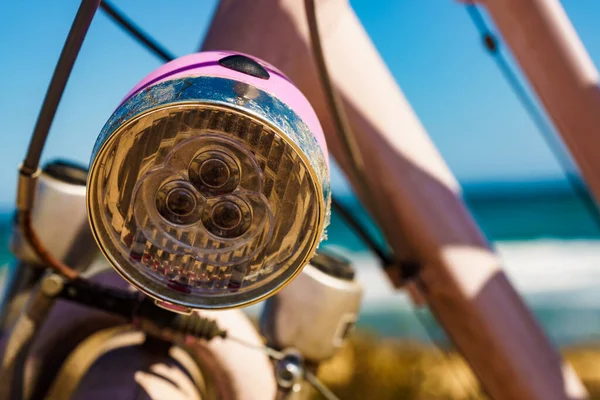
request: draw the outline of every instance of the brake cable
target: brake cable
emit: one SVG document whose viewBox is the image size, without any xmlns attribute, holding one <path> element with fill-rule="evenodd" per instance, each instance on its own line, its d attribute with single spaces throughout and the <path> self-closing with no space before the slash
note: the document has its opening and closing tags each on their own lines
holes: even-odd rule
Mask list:
<svg viewBox="0 0 600 400">
<path fill-rule="evenodd" d="M 47 250 L 38 237 L 32 224 L 31 212 L 37 187 L 37 180 L 41 172 L 39 167 L 41 154 L 45 144 L 60 101 L 75 62 L 95 14 L 100 4 L 100 0 L 82 0 L 62 50 L 47 91 L 23 162 L 20 166 L 17 191 L 17 219 L 25 239 L 32 248 L 39 259 L 49 267 L 67 278 L 72 280 L 78 278 L 78 272 L 66 265 L 56 258 Z"/>
<path fill-rule="evenodd" d="M 543 113 L 529 95 L 517 75 L 512 69 L 500 49 L 500 43 L 489 27 L 478 8 L 473 2 L 466 5 L 466 10 L 473 24 L 481 36 L 483 44 L 487 52 L 494 60 L 501 73 L 542 137 L 550 151 L 554 156 L 560 166 L 568 184 L 600 230 L 600 213 L 596 204 L 587 187 L 578 174 L 571 172 L 572 163 L 570 157 L 548 123 Z"/>
</svg>

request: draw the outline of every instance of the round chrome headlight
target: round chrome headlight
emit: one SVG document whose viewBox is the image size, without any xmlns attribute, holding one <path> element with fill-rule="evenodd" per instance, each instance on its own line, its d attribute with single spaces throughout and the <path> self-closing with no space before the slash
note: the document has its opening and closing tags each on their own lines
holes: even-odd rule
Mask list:
<svg viewBox="0 0 600 400">
<path fill-rule="evenodd" d="M 326 145 L 317 117 L 305 98 L 279 71 L 265 63 L 241 54 L 208 51 L 183 57 L 163 66 L 137 85 L 112 115 L 98 138 L 91 160 L 87 199 L 92 230 L 104 254 L 121 275 L 142 291 L 158 300 L 186 308 L 230 308 L 254 303 L 276 292 L 297 275 L 313 254 L 324 233 L 329 217 L 329 174 Z"/>
</svg>

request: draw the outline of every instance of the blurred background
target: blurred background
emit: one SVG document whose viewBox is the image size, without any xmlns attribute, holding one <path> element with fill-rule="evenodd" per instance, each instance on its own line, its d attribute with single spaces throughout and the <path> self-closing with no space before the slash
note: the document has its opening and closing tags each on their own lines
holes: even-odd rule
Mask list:
<svg viewBox="0 0 600 400">
<path fill-rule="evenodd" d="M 482 228 L 502 256 L 509 276 L 528 302 L 553 341 L 563 348 L 590 389 L 600 384 L 600 353 L 596 354 L 600 328 L 600 232 L 581 199 L 569 187 L 564 172 L 574 173 L 574 167 L 563 168 L 500 70 L 482 45 L 481 37 L 462 4 L 453 0 L 440 1 L 352 0 L 351 4 L 431 137 L 463 187 L 465 200 Z M 406 294 L 394 292 L 367 249 L 338 216 L 334 214 L 326 245 L 340 250 L 354 262 L 366 291 L 356 340 L 321 371 L 324 379 L 345 398 L 371 398 L 359 391 L 368 388 L 382 394 L 375 398 L 478 398 L 476 383 L 465 366 L 454 354 L 434 320 L 423 310 L 414 310 Z M 5 3 L 0 14 L 0 115 L 3 122 L 0 152 L 0 265 L 11 262 L 7 246 L 15 193 L 17 172 L 57 59 L 77 9 L 79 0 L 39 1 Z M 43 159 L 69 159 L 87 165 L 95 137 L 125 94 L 144 76 L 161 65 L 161 61 L 126 34 L 100 11 L 88 34 L 55 119 Z M 116 6 L 177 57 L 198 50 L 216 6 L 217 0 L 186 1 L 184 11 L 180 3 L 142 0 L 114 0 Z M 565 0 L 561 2 L 595 63 L 600 61 L 600 2 L 593 0 Z M 332 191 L 367 224 L 368 219 L 339 170 L 333 166 Z M 521 77 L 505 48 L 510 68 Z M 255 316 L 258 307 L 247 310 Z"/>
</svg>

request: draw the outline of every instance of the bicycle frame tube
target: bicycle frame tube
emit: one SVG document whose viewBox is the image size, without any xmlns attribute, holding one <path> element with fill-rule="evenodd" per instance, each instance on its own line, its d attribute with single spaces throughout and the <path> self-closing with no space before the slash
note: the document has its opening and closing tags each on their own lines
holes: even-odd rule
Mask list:
<svg viewBox="0 0 600 400">
<path fill-rule="evenodd" d="M 362 155 L 370 193 L 358 192 L 360 198 L 384 211 L 386 218 L 378 221 L 396 254 L 415 258 L 423 266 L 419 277 L 422 296 L 479 378 L 490 398 L 517 400 L 585 399 L 588 395 L 570 367 L 565 365 L 502 270 L 500 263 L 471 217 L 461 199 L 460 188 L 389 72 L 346 0 L 321 0 L 316 3 L 329 69 L 342 97 Z M 336 137 L 311 55 L 303 2 L 296 0 L 258 0 L 251 2 L 221 0 L 204 45 L 205 49 L 228 49 L 252 53 L 278 66 L 305 94 L 317 112 L 326 133 L 329 148 L 345 172 L 352 172 L 349 159 L 340 138 Z M 360 187 L 350 177 L 354 187 Z"/>
</svg>

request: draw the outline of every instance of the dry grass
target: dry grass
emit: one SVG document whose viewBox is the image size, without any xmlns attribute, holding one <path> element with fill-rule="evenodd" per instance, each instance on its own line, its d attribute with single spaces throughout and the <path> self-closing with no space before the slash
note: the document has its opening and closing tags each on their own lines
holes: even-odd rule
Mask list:
<svg viewBox="0 0 600 400">
<path fill-rule="evenodd" d="M 482 393 L 474 376 L 460 356 L 455 353 L 444 354 L 437 350 L 427 346 L 390 340 L 383 341 L 364 335 L 355 337 L 335 358 L 320 367 L 319 376 L 343 400 L 361 399 L 394 400 L 398 399 L 415 400 L 477 400 L 486 398 Z M 563 353 L 573 366 L 590 392 L 592 399 L 600 400 L 600 345 L 567 349 Z M 315 395 L 314 399 L 320 398 Z"/>
</svg>

